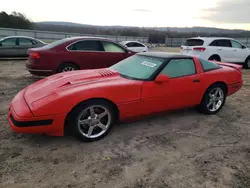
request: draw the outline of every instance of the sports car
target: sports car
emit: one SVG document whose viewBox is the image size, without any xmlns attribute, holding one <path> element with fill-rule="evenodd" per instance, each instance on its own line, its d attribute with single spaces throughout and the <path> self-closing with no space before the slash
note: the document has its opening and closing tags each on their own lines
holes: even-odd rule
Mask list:
<svg viewBox="0 0 250 188">
<path fill-rule="evenodd" d="M 118 121 L 122 122 L 128 120 L 135 119 L 161 112 L 196 106 L 204 113 L 210 115 L 219 112 L 223 106 L 227 97 L 237 92 L 242 86 L 243 81 L 242 78 L 241 65 L 210 61 L 205 60 L 197 57 L 172 53 L 156 52 L 146 52 L 133 55 L 108 68 L 89 70 L 82 70 L 60 73 L 44 78 L 20 91 L 14 98 L 9 107 L 8 120 L 11 127 L 15 132 L 26 133 L 40 133 L 55 136 L 62 136 L 66 134 L 71 133 L 85 141 L 92 141 L 100 139 L 107 135 L 114 124 Z"/>
</svg>

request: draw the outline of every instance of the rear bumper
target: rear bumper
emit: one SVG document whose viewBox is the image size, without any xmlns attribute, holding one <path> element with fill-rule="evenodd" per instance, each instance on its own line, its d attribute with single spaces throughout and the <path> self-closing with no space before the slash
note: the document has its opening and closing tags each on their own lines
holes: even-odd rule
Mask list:
<svg viewBox="0 0 250 188">
<path fill-rule="evenodd" d="M 228 85 L 228 93 L 227 94 L 228 96 L 233 94 L 240 90 L 242 86 L 243 82 L 244 81 L 240 81 L 240 82 L 233 83 Z"/>
<path fill-rule="evenodd" d="M 31 74 L 41 76 L 48 76 L 53 74 L 53 70 L 44 68 L 44 67 L 37 65 L 33 64 L 35 63 L 30 63 L 27 59 L 26 64 L 26 68 Z"/>
<path fill-rule="evenodd" d="M 42 134 L 46 134 L 54 136 L 63 136 L 64 134 L 64 124 L 66 116 L 66 114 L 62 114 L 43 116 L 35 116 L 33 115 L 25 101 L 23 94 L 24 93 L 23 91 L 15 97 L 10 105 L 8 115 L 8 122 L 12 130 L 18 133 L 23 133 Z M 22 105 L 21 107 L 19 106 Z"/>
</svg>

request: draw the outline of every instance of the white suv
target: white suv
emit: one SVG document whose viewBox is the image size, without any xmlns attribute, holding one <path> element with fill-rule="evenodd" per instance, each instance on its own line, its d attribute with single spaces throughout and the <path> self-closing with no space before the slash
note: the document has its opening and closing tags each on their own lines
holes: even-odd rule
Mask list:
<svg viewBox="0 0 250 188">
<path fill-rule="evenodd" d="M 222 38 L 202 37 L 198 37 L 196 38 L 190 38 L 185 41 L 184 45 L 181 46 L 180 53 L 184 54 L 195 55 L 204 59 L 208 60 L 223 61 L 221 62 L 238 63 L 243 64 L 245 68 L 250 68 L 250 49 L 249 49 L 244 45 L 238 41 L 232 38 Z"/>
</svg>

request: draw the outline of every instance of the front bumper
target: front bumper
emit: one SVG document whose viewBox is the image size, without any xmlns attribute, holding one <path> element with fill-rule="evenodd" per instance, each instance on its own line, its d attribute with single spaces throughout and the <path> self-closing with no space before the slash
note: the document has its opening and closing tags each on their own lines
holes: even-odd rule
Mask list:
<svg viewBox="0 0 250 188">
<path fill-rule="evenodd" d="M 66 116 L 66 114 L 62 114 L 43 116 L 34 116 L 26 103 L 23 95 L 25 91 L 22 91 L 18 94 L 17 94 L 10 105 L 8 115 L 8 122 L 13 131 L 20 133 L 44 134 L 46 134 L 54 136 L 63 136 L 64 134 L 64 124 Z"/>
</svg>

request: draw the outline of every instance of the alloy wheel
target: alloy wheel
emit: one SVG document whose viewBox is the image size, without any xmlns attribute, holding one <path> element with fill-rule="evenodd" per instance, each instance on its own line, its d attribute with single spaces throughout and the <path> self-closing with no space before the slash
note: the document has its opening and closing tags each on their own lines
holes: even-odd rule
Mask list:
<svg viewBox="0 0 250 188">
<path fill-rule="evenodd" d="M 84 136 L 88 138 L 96 138 L 101 136 L 107 131 L 111 124 L 111 115 L 107 108 L 103 107 L 105 106 L 97 105 L 93 105 L 83 110 L 78 117 L 77 123 L 79 132 Z"/>
<path fill-rule="evenodd" d="M 218 87 L 217 87 L 212 90 L 211 91 L 208 96 L 209 96 L 207 102 L 207 107 L 209 111 L 214 112 L 218 110 L 222 105 L 224 100 L 224 93 L 222 89 Z"/>
</svg>

